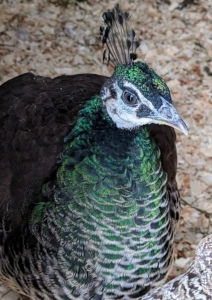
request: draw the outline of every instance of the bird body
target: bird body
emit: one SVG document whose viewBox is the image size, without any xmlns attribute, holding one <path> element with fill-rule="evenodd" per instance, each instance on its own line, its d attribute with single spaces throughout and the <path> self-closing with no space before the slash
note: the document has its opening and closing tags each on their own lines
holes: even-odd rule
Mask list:
<svg viewBox="0 0 212 300">
<path fill-rule="evenodd" d="M 161 124 L 167 124 L 186 132 L 185 125 L 172 105 L 169 91 L 164 81 L 149 67 L 143 62 L 132 62 L 117 65 L 111 78 L 89 74 L 85 75 L 63 76 L 53 79 L 37 77 L 32 74 L 25 74 L 6 83 L 0 88 L 0 94 L 2 106 L 1 133 L 3 140 L 1 167 L 3 182 L 1 186 L 2 194 L 0 213 L 1 221 L 0 269 L 1 277 L 33 299 L 122 299 L 139 298 L 150 289 L 160 284 L 164 279 L 171 264 L 173 239 L 176 223 L 179 218 L 179 197 L 176 181 L 176 159 L 175 136 L 173 128 Z M 102 32 L 104 41 L 109 36 Z M 121 12 L 116 7 L 116 13 Z"/>
<path fill-rule="evenodd" d="M 139 294 L 139 289 L 135 290 L 135 286 L 140 286 L 141 291 L 151 281 L 159 282 L 163 279 L 171 260 L 173 233 L 171 226 L 168 199 L 166 193 L 167 176 L 163 170 L 160 160 L 160 152 L 154 140 L 150 138 L 147 128 L 137 129 L 133 131 L 124 131 L 116 128 L 108 116 L 104 117 L 102 109 L 102 99 L 98 96 L 87 102 L 84 109 L 80 110 L 79 117 L 72 131 L 66 138 L 64 149 L 61 156 L 61 165 L 57 171 L 56 179 L 45 184 L 42 191 L 42 200 L 34 207 L 30 220 L 17 238 L 16 254 L 19 258 L 13 262 L 13 278 L 17 276 L 17 281 L 21 279 L 20 269 L 26 275 L 30 284 L 38 277 L 39 284 L 32 295 L 32 299 L 41 299 L 50 285 L 53 287 L 47 299 L 72 299 L 72 294 L 77 293 L 78 297 L 88 299 L 105 289 L 108 297 L 119 292 L 118 296 L 123 295 L 131 290 Z M 12 267 L 9 258 L 13 255 L 10 246 L 11 242 L 9 238 L 5 243 L 4 250 L 1 254 L 2 259 L 1 268 L 7 275 Z M 55 282 L 61 282 L 60 295 L 55 296 L 58 288 Z M 30 291 L 26 287 L 25 293 L 30 295 Z M 123 291 L 117 291 L 120 285 Z M 12 243 L 16 244 L 17 236 Z M 20 286 L 25 286 L 23 281 Z"/>
</svg>

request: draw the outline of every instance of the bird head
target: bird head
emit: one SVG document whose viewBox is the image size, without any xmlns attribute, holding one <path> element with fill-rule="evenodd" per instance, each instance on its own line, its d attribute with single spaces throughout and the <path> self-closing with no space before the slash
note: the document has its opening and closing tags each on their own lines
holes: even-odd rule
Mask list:
<svg viewBox="0 0 212 300">
<path fill-rule="evenodd" d="M 172 102 L 169 89 L 163 79 L 156 74 L 152 68 L 145 63 L 133 61 L 137 58 L 136 50 L 139 46 L 139 42 L 135 38 L 135 32 L 132 28 L 128 31 L 128 22 L 131 15 L 127 12 L 122 12 L 118 4 L 113 10 L 109 10 L 103 14 L 103 20 L 107 27 L 100 26 L 100 34 L 102 37 L 102 42 L 106 47 L 103 54 L 103 60 L 114 67 L 114 73 L 104 85 L 101 91 L 101 97 L 104 105 L 109 115 L 118 128 L 131 129 L 151 123 L 158 124 L 168 125 L 181 131 L 188 135 L 187 127 L 172 104 Z"/>
<path fill-rule="evenodd" d="M 163 79 L 158 76 L 147 64 L 140 62 L 134 62 L 126 65 L 118 65 L 115 70 L 111 78 L 106 82 L 101 91 L 101 97 L 109 115 L 118 128 L 131 129 L 151 123 L 167 125 L 179 130 L 186 134 L 188 134 L 187 126 L 180 117 L 177 111 L 172 104 L 172 102 L 169 89 Z"/>
</svg>

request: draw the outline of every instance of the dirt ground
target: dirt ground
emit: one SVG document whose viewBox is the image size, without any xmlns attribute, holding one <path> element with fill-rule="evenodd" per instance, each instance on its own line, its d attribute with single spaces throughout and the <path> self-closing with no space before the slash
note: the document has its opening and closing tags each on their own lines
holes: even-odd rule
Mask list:
<svg viewBox="0 0 212 300">
<path fill-rule="evenodd" d="M 178 183 L 182 198 L 182 213 L 178 230 L 175 241 L 175 262 L 169 280 L 186 271 L 193 258 L 197 244 L 203 237 L 212 232 L 212 106 L 212 0 L 203 1 L 161 0 L 134 0 L 129 1 L 119 1 L 123 9 L 131 11 L 132 24 L 141 43 L 139 50 L 139 59 L 149 64 L 167 83 L 170 89 L 174 103 L 189 128 L 189 137 L 178 132 L 177 144 L 178 152 Z M 117 1 L 109 1 L 109 4 L 96 0 L 81 1 L 61 0 L 0 0 L 0 83 L 28 71 L 44 76 L 55 77 L 62 74 L 91 73 L 110 75 L 112 70 L 102 64 L 102 48 L 99 36 L 99 27 L 102 23 L 101 16 L 106 9 L 112 8 Z M 17 300 L 19 296 L 1 284 L 0 289 L 0 300 Z"/>
</svg>

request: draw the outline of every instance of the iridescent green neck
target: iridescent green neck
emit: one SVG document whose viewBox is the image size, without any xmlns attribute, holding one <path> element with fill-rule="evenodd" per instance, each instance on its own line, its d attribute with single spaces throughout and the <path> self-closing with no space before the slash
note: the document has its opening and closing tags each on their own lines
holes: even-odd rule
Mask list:
<svg viewBox="0 0 212 300">
<path fill-rule="evenodd" d="M 84 109 L 80 111 L 78 119 L 74 128 L 65 140 L 66 144 L 62 156 L 62 166 L 58 172 L 57 184 L 62 188 L 65 184 L 69 190 L 71 185 L 73 189 L 85 186 L 87 192 L 88 185 L 93 192 L 96 184 L 96 190 L 101 190 L 100 185 L 104 184 L 104 194 L 110 193 L 111 189 L 110 184 L 113 182 L 114 187 L 123 187 L 131 190 L 134 180 L 140 182 L 144 186 L 149 183 L 149 175 L 157 171 L 160 165 L 160 154 L 154 142 L 150 137 L 146 127 L 141 127 L 135 130 L 125 130 L 117 128 L 102 106 L 101 98 L 97 96 L 86 104 Z M 144 189 L 137 191 L 140 197 L 146 193 Z M 138 196 L 135 191 L 133 189 L 134 197 Z M 154 182 L 157 178 L 157 175 L 155 175 Z M 162 182 L 165 180 L 163 176 Z"/>
<path fill-rule="evenodd" d="M 92 277 L 102 278 L 105 293 L 112 296 L 117 289 L 121 291 L 121 286 L 135 289 L 135 286 L 145 286 L 147 276 L 150 283 L 158 273 L 158 266 L 162 267 L 170 265 L 172 237 L 170 228 L 168 200 L 166 194 L 166 175 L 161 168 L 160 153 L 156 145 L 149 135 L 147 128 L 143 127 L 137 130 L 129 131 L 116 128 L 102 107 L 101 98 L 97 97 L 87 103 L 84 109 L 80 111 L 78 119 L 74 128 L 66 139 L 66 143 L 62 156 L 62 164 L 57 173 L 57 179 L 54 190 L 54 207 L 46 207 L 45 218 L 49 224 L 57 224 L 52 231 L 56 236 L 56 240 L 62 243 L 60 254 L 67 262 L 69 274 L 71 269 L 75 278 L 75 271 L 78 272 L 78 281 L 74 283 L 73 287 L 80 291 L 83 284 L 92 283 Z M 49 196 L 50 185 L 47 184 L 44 193 Z M 42 229 L 47 238 L 47 243 L 49 234 L 46 233 L 46 226 Z M 75 268 L 69 268 L 70 260 Z M 74 251 L 70 250 L 74 244 Z"/>
</svg>

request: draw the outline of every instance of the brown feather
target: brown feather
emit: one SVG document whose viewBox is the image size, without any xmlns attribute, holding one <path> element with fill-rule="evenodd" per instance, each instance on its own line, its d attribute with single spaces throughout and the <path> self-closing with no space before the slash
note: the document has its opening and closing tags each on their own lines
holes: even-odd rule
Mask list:
<svg viewBox="0 0 212 300">
<path fill-rule="evenodd" d="M 76 119 L 78 110 L 83 107 L 84 103 L 99 92 L 107 77 L 91 74 L 85 74 L 70 76 L 61 76 L 53 79 L 36 76 L 30 73 L 26 73 L 4 83 L 0 88 L 0 179 L 0 218 L 7 218 L 6 230 L 14 226 L 19 226 L 25 217 L 30 206 L 38 202 L 41 196 L 40 192 L 42 185 L 48 178 L 52 176 L 58 165 L 58 161 L 63 145 L 63 139 L 70 131 Z"/>
</svg>

